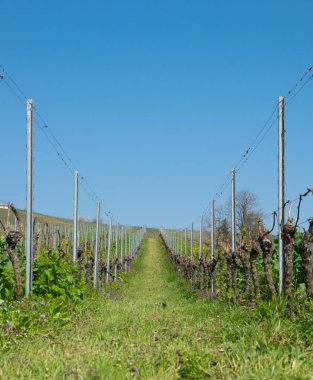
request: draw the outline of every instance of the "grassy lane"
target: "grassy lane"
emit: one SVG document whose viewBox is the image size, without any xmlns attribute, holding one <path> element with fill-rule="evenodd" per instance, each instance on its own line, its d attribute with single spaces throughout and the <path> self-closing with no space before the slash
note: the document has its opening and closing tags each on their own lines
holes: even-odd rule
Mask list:
<svg viewBox="0 0 313 380">
<path fill-rule="evenodd" d="M 0 379 L 119 379 L 132 378 L 155 379 L 174 379 L 178 378 L 195 379 L 211 378 L 216 379 L 313 379 L 313 356 L 311 326 L 301 325 L 302 330 L 289 320 L 266 316 L 266 311 L 228 306 L 224 303 L 198 299 L 190 294 L 184 280 L 176 275 L 167 258 L 162 244 L 159 239 L 149 238 L 144 241 L 140 259 L 134 264 L 132 273 L 121 289 L 112 289 L 108 296 L 89 299 L 89 312 L 74 325 L 58 334 L 44 334 L 25 341 L 0 359 Z"/>
</svg>

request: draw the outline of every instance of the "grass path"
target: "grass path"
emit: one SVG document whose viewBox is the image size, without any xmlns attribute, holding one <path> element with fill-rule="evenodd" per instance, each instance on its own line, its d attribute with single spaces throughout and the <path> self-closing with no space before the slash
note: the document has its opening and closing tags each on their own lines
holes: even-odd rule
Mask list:
<svg viewBox="0 0 313 380">
<path fill-rule="evenodd" d="M 293 330 L 290 322 L 272 318 L 263 320 L 257 312 L 243 307 L 232 308 L 224 303 L 198 299 L 189 293 L 186 282 L 176 274 L 168 260 L 160 239 L 148 238 L 144 241 L 140 257 L 133 266 L 132 273 L 118 291 L 113 289 L 105 296 L 99 296 L 87 300 L 89 311 L 73 325 L 59 333 L 37 336 L 25 341 L 0 359 L 0 379 L 123 379 L 132 378 L 155 379 L 204 379 L 208 378 L 219 379 L 308 379 L 312 378 L 312 348 L 304 338 Z"/>
</svg>

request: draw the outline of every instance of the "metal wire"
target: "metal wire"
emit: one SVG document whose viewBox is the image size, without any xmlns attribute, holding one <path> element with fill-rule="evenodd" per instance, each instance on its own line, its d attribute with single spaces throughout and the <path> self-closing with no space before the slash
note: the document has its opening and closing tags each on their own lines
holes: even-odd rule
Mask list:
<svg viewBox="0 0 313 380">
<path fill-rule="evenodd" d="M 54 151 L 70 173 L 73 175 L 76 169 L 80 174 L 80 183 L 83 189 L 92 202 L 96 203 L 100 199 L 99 197 L 84 175 L 81 173 L 78 167 L 74 161 L 66 151 L 61 143 L 52 131 L 48 126 L 41 114 L 35 109 L 34 111 L 35 115 L 34 120 L 35 123 L 48 141 Z M 25 106 L 27 98 L 25 94 L 21 88 L 13 78 L 1 64 L 0 67 L 4 73 L 1 77 L 1 79 L 22 105 Z M 111 215 L 110 211 L 102 208 L 102 212 L 107 216 Z M 5 79 L 8 78 L 10 82 Z"/>
<path fill-rule="evenodd" d="M 278 119 L 278 115 L 273 119 L 278 109 L 278 105 L 277 104 L 266 120 L 264 124 L 250 144 L 245 151 L 241 158 L 239 159 L 234 167 L 237 174 L 249 160 L 253 154 L 258 148 L 262 143 L 277 121 Z M 285 105 L 290 103 L 303 89 L 309 82 L 313 78 L 313 74 L 308 77 L 306 81 L 303 81 L 312 70 L 313 66 L 309 66 L 305 73 L 301 76 L 293 87 L 286 94 L 285 98 L 289 98 Z M 215 199 L 219 199 L 223 194 L 231 183 L 231 175 L 229 174 L 226 179 L 215 194 Z M 211 204 L 208 204 L 203 211 L 204 215 L 208 210 Z M 299 197 L 292 201 L 293 202 L 299 199 Z M 273 211 L 272 213 L 267 215 L 272 215 Z"/>
</svg>

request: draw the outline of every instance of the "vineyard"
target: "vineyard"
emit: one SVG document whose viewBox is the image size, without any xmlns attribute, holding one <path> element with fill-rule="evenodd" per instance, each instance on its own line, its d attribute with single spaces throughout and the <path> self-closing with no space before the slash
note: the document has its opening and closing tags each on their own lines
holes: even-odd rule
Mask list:
<svg viewBox="0 0 313 380">
<path fill-rule="evenodd" d="M 69 221 L 40 215 L 34 217 L 33 265 L 32 270 L 32 301 L 25 299 L 20 301 L 25 294 L 26 272 L 25 247 L 25 213 L 15 209 L 14 204 L 2 205 L 0 223 L 1 227 L 0 238 L 0 271 L 1 281 L 0 285 L 1 313 L 1 342 L 4 347 L 10 346 L 13 340 L 23 338 L 33 327 L 37 328 L 48 319 L 52 318 L 54 323 L 67 324 L 69 316 L 74 309 L 76 304 L 83 301 L 84 297 L 94 288 L 110 287 L 110 284 L 120 282 L 125 274 L 131 271 L 132 263 L 137 256 L 146 230 L 142 228 L 131 228 L 123 226 L 103 225 L 99 226 L 99 234 L 97 235 L 95 223 L 89 222 L 81 222 L 78 246 L 78 259 L 73 262 L 73 229 Z M 95 261 L 96 249 L 99 249 L 99 255 L 98 262 Z M 66 309 L 69 305 L 71 310 L 69 314 Z M 98 248 L 96 248 L 96 238 L 98 238 Z"/>
<path fill-rule="evenodd" d="M 212 242 L 208 237 L 208 243 L 204 244 L 201 237 L 198 241 L 194 241 L 193 231 L 182 231 L 162 230 L 161 235 L 169 253 L 170 258 L 177 270 L 187 278 L 192 289 L 208 295 L 212 298 L 219 296 L 225 296 L 233 301 L 238 300 L 254 301 L 261 298 L 266 299 L 275 299 L 279 293 L 279 266 L 278 237 L 271 234 L 274 230 L 277 216 L 276 211 L 273 215 L 273 225 L 269 230 L 259 220 L 258 227 L 254 232 L 244 228 L 236 237 L 236 251 L 231 250 L 231 232 L 221 226 L 217 229 L 216 243 L 216 252 L 212 255 L 211 246 Z M 295 297 L 299 300 L 312 299 L 313 295 L 313 219 L 309 218 L 309 228 L 304 234 L 298 226 L 302 200 L 313 192 L 310 188 L 306 193 L 299 196 L 299 201 L 296 220 L 292 220 L 290 211 L 289 216 L 282 229 L 282 235 L 284 243 L 283 260 L 284 273 L 283 284 L 283 295 L 288 298 Z"/>
<path fill-rule="evenodd" d="M 313 131 L 312 85 L 313 81 L 312 28 L 313 1 L 283 2 L 157 0 L 70 2 L 33 0 L 29 2 L 1 2 L 0 118 L 1 140 L 0 233 L 0 380 L 116 380 L 133 379 L 162 380 L 313 380 L 313 188 L 311 166 Z"/>
<path fill-rule="evenodd" d="M 231 184 L 231 197 L 227 204 L 217 209 L 213 199 L 200 218 L 185 229 L 166 228 L 154 229 L 120 224 L 108 210 L 102 210 L 100 199 L 66 153 L 56 138 L 48 140 L 74 176 L 73 219 L 64 219 L 35 213 L 33 203 L 34 194 L 33 123 L 37 114 L 31 100 L 25 99 L 27 107 L 27 210 L 18 210 L 11 201 L 0 204 L 0 343 L 2 350 L 0 358 L 0 378 L 74 378 L 98 379 L 141 378 L 185 378 L 190 379 L 219 378 L 311 378 L 308 372 L 312 368 L 313 228 L 313 217 L 305 219 L 303 209 L 312 197 L 313 191 L 310 187 L 295 199 L 286 201 L 284 189 L 284 132 L 285 98 L 280 98 L 276 109 L 279 128 L 279 186 L 278 209 L 266 216 L 255 208 L 255 195 L 248 191 L 236 192 L 235 177 L 256 147 L 251 146 L 216 195 L 217 201 Z M 96 207 L 96 219 L 79 218 L 80 192 L 81 187 Z M 311 66 L 297 83 L 313 78 Z M 266 134 L 273 123 L 264 127 Z M 101 215 L 107 217 L 107 223 L 102 222 Z"/>
<path fill-rule="evenodd" d="M 31 301 L 19 301 L 14 310 L 13 303 L 7 304 L 6 317 L 17 323 L 18 315 L 27 312 L 30 320 L 26 326 L 8 340 L 8 336 L 1 356 L 0 378 L 88 378 L 192 378 L 196 379 L 215 378 L 280 378 L 297 376 L 302 379 L 310 378 L 312 332 L 310 319 L 312 311 L 306 303 L 306 308 L 293 306 L 286 310 L 286 301 L 269 302 L 260 300 L 254 305 L 226 301 L 219 297 L 213 302 L 209 298 L 191 291 L 190 286 L 174 269 L 168 258 L 168 253 L 156 230 L 148 230 L 137 259 L 133 262 L 131 271 L 118 282 L 107 287 L 98 294 L 87 291 L 83 302 L 54 304 L 47 300 L 35 298 Z M 26 335 L 22 337 L 17 336 L 23 331 Z"/>
<path fill-rule="evenodd" d="M 34 228 L 33 257 L 35 266 L 33 270 L 34 274 L 34 294 L 40 294 L 40 286 L 36 286 L 37 282 L 46 283 L 47 288 L 54 292 L 56 297 L 62 296 L 62 291 L 67 289 L 58 288 L 57 279 L 50 276 L 58 273 L 58 268 L 44 268 L 49 262 L 72 269 L 77 274 L 69 273 L 68 279 L 60 278 L 60 282 L 67 281 L 69 285 L 72 280 L 74 290 L 76 286 L 76 281 L 81 280 L 88 285 L 94 284 L 98 288 L 103 284 L 118 280 L 118 274 L 130 271 L 131 263 L 138 253 L 145 230 L 137 228 L 126 228 L 122 226 L 101 226 L 98 241 L 100 256 L 99 262 L 95 262 L 96 238 L 96 225 L 89 223 L 81 226 L 78 244 L 78 258 L 77 263 L 73 265 L 72 253 L 73 249 L 73 231 L 70 225 L 64 221 L 59 224 L 49 224 L 43 220 L 38 220 L 34 218 Z M 23 285 L 25 281 L 22 275 L 25 271 L 25 239 L 23 233 L 25 229 L 18 212 L 12 204 L 7 204 L 7 215 L 4 221 L 0 221 L 2 227 L 1 240 L 1 250 L 4 260 L 1 265 L 1 272 L 7 280 L 1 284 L 1 299 L 20 298 L 23 294 Z M 12 265 L 7 265 L 9 260 Z M 61 267 L 59 270 L 62 278 Z M 40 279 L 41 275 L 45 277 Z"/>
</svg>

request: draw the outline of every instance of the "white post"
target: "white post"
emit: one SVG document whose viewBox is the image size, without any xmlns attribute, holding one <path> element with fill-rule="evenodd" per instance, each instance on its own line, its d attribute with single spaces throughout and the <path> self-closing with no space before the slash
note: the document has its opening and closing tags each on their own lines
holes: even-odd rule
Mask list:
<svg viewBox="0 0 313 380">
<path fill-rule="evenodd" d="M 124 255 L 127 256 L 127 235 L 128 237 L 127 230 L 129 229 L 126 229 L 125 232 L 125 240 L 124 238 L 125 242 L 125 246 Z M 124 271 L 125 269 L 125 273 L 127 273 L 127 260 L 125 260 L 125 264 L 124 264 L 125 266 Z"/>
<path fill-rule="evenodd" d="M 110 262 L 111 245 L 112 235 L 112 215 L 110 215 L 109 230 L 108 243 L 108 247 L 107 264 L 106 282 L 107 284 L 109 281 Z"/>
<path fill-rule="evenodd" d="M 123 268 L 123 246 L 124 232 L 124 228 L 122 225 L 121 230 L 121 260 L 120 258 L 121 262 L 121 268 Z"/>
<path fill-rule="evenodd" d="M 78 254 L 77 252 L 78 246 L 78 171 L 74 171 L 74 208 L 73 237 L 73 259 L 75 262 L 78 258 Z"/>
<path fill-rule="evenodd" d="M 191 225 L 191 240 L 190 255 L 191 260 L 193 257 L 193 222 Z"/>
<path fill-rule="evenodd" d="M 33 163 L 34 159 L 33 154 L 33 117 L 34 103 L 32 99 L 27 99 L 27 177 L 26 214 L 26 298 L 30 295 L 32 291 L 32 276 L 33 254 Z"/>
<path fill-rule="evenodd" d="M 203 259 L 202 258 L 202 237 L 203 221 L 203 216 L 202 214 L 200 221 L 200 229 L 199 233 L 200 231 L 199 242 L 199 260 Z"/>
<path fill-rule="evenodd" d="M 215 203 L 214 199 L 212 199 L 211 204 L 211 256 L 212 262 L 213 262 L 215 254 Z M 212 293 L 215 293 L 214 285 L 213 276 L 211 276 L 211 287 Z"/>
<path fill-rule="evenodd" d="M 278 99 L 278 107 L 279 121 L 278 125 L 279 133 L 279 159 L 278 188 L 278 231 L 279 253 L 279 293 L 282 293 L 283 288 L 284 266 L 284 262 L 283 255 L 284 249 L 282 233 L 285 222 L 285 214 L 284 210 L 285 200 L 285 97 L 281 96 Z"/>
<path fill-rule="evenodd" d="M 130 269 L 131 257 L 132 259 L 131 255 L 131 251 L 132 253 L 131 248 L 131 232 L 129 232 L 128 241 L 129 245 L 128 247 L 129 259 L 129 263 L 127 271 L 128 270 Z"/>
<path fill-rule="evenodd" d="M 99 243 L 99 236 L 100 218 L 100 201 L 97 201 L 97 211 L 96 230 L 96 239 L 95 250 L 94 269 L 94 288 L 97 288 L 98 280 L 98 261 Z"/>
<path fill-rule="evenodd" d="M 180 252 L 181 257 L 183 254 L 183 230 L 181 230 L 181 245 L 180 249 L 181 247 Z"/>
<path fill-rule="evenodd" d="M 235 177 L 236 173 L 235 169 L 232 169 L 231 173 L 232 179 L 232 197 L 231 195 L 232 203 L 232 252 L 235 252 L 236 250 L 236 188 Z"/>
<path fill-rule="evenodd" d="M 119 223 L 117 223 L 116 230 L 116 242 L 115 259 L 114 276 L 114 281 L 118 280 L 117 279 L 118 267 L 117 269 L 118 261 L 118 250 L 119 244 L 118 246 L 119 232 Z"/>
<path fill-rule="evenodd" d="M 174 234 L 175 238 L 175 246 L 174 251 L 176 255 L 177 253 L 177 231 L 175 231 L 175 236 Z"/>
</svg>

